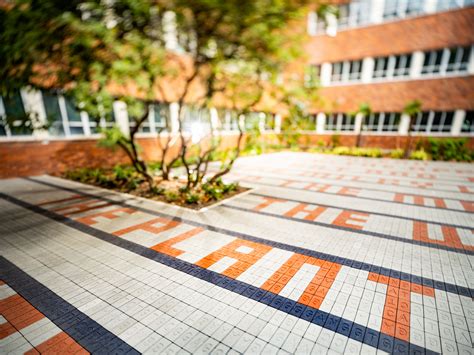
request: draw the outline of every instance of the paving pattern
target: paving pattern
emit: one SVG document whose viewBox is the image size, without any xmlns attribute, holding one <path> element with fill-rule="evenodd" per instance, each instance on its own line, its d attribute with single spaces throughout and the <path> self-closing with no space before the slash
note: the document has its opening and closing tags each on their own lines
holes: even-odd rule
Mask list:
<svg viewBox="0 0 474 355">
<path fill-rule="evenodd" d="M 446 353 L 473 354 L 474 324 L 474 217 L 474 167 L 467 164 L 406 161 L 342 157 L 300 153 L 279 153 L 240 159 L 228 179 L 235 179 L 254 189 L 218 205 L 198 212 L 133 197 L 47 176 L 1 180 L 0 185 L 0 353 L 191 353 L 196 354 L 357 353 Z"/>
</svg>

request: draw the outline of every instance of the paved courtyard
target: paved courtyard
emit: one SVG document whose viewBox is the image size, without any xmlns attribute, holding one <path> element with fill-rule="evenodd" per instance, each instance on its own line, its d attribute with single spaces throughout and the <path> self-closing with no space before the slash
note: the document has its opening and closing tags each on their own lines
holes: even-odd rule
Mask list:
<svg viewBox="0 0 474 355">
<path fill-rule="evenodd" d="M 145 200 L 47 176 L 0 180 L 0 353 L 191 353 L 196 354 L 355 353 L 473 353 L 474 325 L 474 233 L 474 166 L 466 164 L 356 158 L 297 153 L 280 153 L 241 159 L 229 177 L 255 189 L 206 210 L 198 212 Z"/>
</svg>

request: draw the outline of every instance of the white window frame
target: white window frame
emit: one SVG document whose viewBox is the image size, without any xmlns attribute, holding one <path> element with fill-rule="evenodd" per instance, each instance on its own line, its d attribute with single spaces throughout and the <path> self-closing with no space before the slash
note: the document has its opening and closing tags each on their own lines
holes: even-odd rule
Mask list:
<svg viewBox="0 0 474 355">
<path fill-rule="evenodd" d="M 1 123 L 4 128 L 5 132 L 5 136 L 0 136 L 1 137 L 10 137 L 12 136 L 10 128 L 6 121 L 6 112 L 5 107 L 3 101 L 3 99 L 0 95 L 0 117 Z"/>
<path fill-rule="evenodd" d="M 439 54 L 440 50 L 434 50 L 426 52 L 425 53 L 425 59 L 422 67 L 421 74 L 422 76 L 439 75 L 441 70 L 441 63 L 445 52 L 444 50 L 440 53 Z M 440 55 L 441 55 L 441 60 L 439 64 L 436 64 L 437 60 Z M 425 65 L 426 59 L 428 56 L 428 65 Z"/>
<path fill-rule="evenodd" d="M 3 97 L 0 96 L 0 119 L 4 128 L 5 132 L 5 136 L 0 136 L 0 139 L 5 138 L 15 138 L 22 139 L 26 137 L 32 137 L 35 132 L 34 128 L 31 133 L 32 134 L 28 134 L 14 135 L 12 132 L 10 127 L 7 123 L 6 116 L 6 109 L 4 104 Z M 19 93 L 25 114 L 26 113 L 28 113 L 27 109 L 26 100 L 22 91 L 21 89 Z"/>
<path fill-rule="evenodd" d="M 409 54 L 405 54 L 393 56 L 394 58 L 394 67 L 392 75 L 394 77 L 406 77 L 410 75 L 411 66 L 412 62 L 412 55 L 410 52 Z M 397 58 L 400 58 L 398 67 L 396 66 L 397 62 Z"/>
</svg>

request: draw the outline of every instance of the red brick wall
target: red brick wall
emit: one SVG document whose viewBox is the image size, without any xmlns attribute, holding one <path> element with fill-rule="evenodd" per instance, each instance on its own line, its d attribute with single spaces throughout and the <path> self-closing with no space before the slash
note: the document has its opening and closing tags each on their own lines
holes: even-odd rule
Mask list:
<svg viewBox="0 0 474 355">
<path fill-rule="evenodd" d="M 327 61 L 331 62 L 343 60 L 359 59 L 369 56 L 385 56 L 397 53 L 407 53 L 419 50 L 428 50 L 454 46 L 467 46 L 474 43 L 474 27 L 472 23 L 474 16 L 474 7 L 462 9 L 377 25 L 360 28 L 346 30 L 338 32 L 336 37 L 331 37 L 324 35 L 320 35 L 308 38 L 308 42 L 306 46 L 306 51 L 309 57 L 309 62 L 317 64 Z"/>
<path fill-rule="evenodd" d="M 82 167 L 110 167 L 119 163 L 128 163 L 127 156 L 120 150 L 115 151 L 97 146 L 97 140 L 59 140 L 43 143 L 39 141 L 29 142 L 0 142 L 0 178 L 58 173 L 70 169 Z M 404 148 L 406 137 L 394 136 L 371 135 L 362 137 L 362 146 L 369 147 L 377 147 L 385 149 Z M 144 157 L 148 160 L 156 160 L 161 156 L 155 139 L 141 139 L 140 143 L 142 147 Z M 302 136 L 300 141 L 302 146 L 316 145 L 320 140 L 326 144 L 331 140 L 331 135 L 323 135 L 310 134 Z M 341 145 L 350 146 L 355 145 L 356 135 L 340 135 Z M 225 145 L 234 146 L 236 142 L 234 135 L 233 139 L 227 139 Z M 470 138 L 469 145 L 474 150 L 474 138 Z M 419 138 L 414 138 L 412 142 L 416 142 Z"/>
<path fill-rule="evenodd" d="M 70 169 L 85 167 L 110 167 L 118 164 L 129 163 L 129 159 L 123 151 L 118 148 L 114 150 L 98 146 L 97 140 L 93 139 L 77 140 L 31 141 L 0 142 L 0 178 L 46 174 L 63 172 Z M 139 143 L 142 155 L 147 161 L 158 161 L 162 155 L 156 138 L 140 138 Z M 222 148 L 235 146 L 237 136 L 233 136 L 228 139 L 223 140 Z M 176 143 L 166 156 L 173 157 L 179 148 L 180 144 Z"/>
<path fill-rule="evenodd" d="M 399 149 L 397 148 L 405 149 L 407 141 L 407 136 L 391 135 L 362 135 L 361 142 L 361 147 L 365 147 L 385 149 Z M 301 136 L 300 143 L 303 146 L 314 146 L 320 144 L 321 142 L 325 145 L 330 145 L 332 134 L 309 134 Z M 340 146 L 347 146 L 351 147 L 356 145 L 357 135 L 351 135 L 341 134 L 339 136 Z M 412 146 L 415 147 L 417 142 L 425 140 L 427 137 L 412 136 Z M 474 138 L 469 136 L 468 146 L 470 149 L 474 149 Z"/>
<path fill-rule="evenodd" d="M 313 108 L 315 112 L 323 110 L 337 112 L 337 111 L 346 112 L 355 111 L 362 102 L 366 102 L 370 104 L 373 111 L 386 112 L 401 112 L 408 102 L 417 99 L 422 101 L 422 110 L 455 110 L 457 109 L 474 110 L 474 76 L 468 76 L 466 77 L 458 77 L 439 79 L 431 79 L 387 82 L 381 83 L 362 84 L 326 87 L 320 89 L 320 94 L 324 99 L 322 104 Z"/>
</svg>

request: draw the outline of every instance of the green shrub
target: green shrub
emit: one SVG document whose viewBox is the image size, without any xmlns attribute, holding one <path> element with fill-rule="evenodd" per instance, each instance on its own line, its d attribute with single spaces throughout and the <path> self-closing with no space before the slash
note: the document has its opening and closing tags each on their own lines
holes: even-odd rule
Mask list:
<svg viewBox="0 0 474 355">
<path fill-rule="evenodd" d="M 356 156 L 359 156 L 377 158 L 382 157 L 382 153 L 380 149 L 376 148 L 355 148 L 353 149 L 355 157 Z"/>
<path fill-rule="evenodd" d="M 382 156 L 382 153 L 380 149 L 376 148 L 360 148 L 340 146 L 335 148 L 331 151 L 328 152 L 330 153 L 340 155 L 356 156 L 365 157 L 372 157 L 376 158 Z"/>
<path fill-rule="evenodd" d="M 165 197 L 166 201 L 171 202 L 177 201 L 179 198 L 179 196 L 177 192 L 173 191 L 166 191 L 165 193 Z"/>
<path fill-rule="evenodd" d="M 331 153 L 333 154 L 340 155 L 352 155 L 351 152 L 351 148 L 342 146 L 341 147 L 337 147 L 333 149 Z"/>
<path fill-rule="evenodd" d="M 185 198 L 185 202 L 188 204 L 195 204 L 199 202 L 200 200 L 200 196 L 197 194 L 192 193 L 188 193 Z"/>
<path fill-rule="evenodd" d="M 237 190 L 239 185 L 238 183 L 231 183 L 227 184 L 224 184 L 223 189 L 224 193 L 232 192 Z"/>
<path fill-rule="evenodd" d="M 452 138 L 448 139 L 434 138 L 427 138 L 429 139 L 422 143 L 422 146 L 426 152 L 430 155 L 433 160 L 456 161 L 471 161 L 473 156 L 473 152 L 469 150 L 467 146 L 468 140 L 465 138 Z"/>
<path fill-rule="evenodd" d="M 210 198 L 216 200 L 220 200 L 224 194 L 238 190 L 238 183 L 233 183 L 225 184 L 220 178 L 212 183 L 207 182 L 202 185 L 202 189 L 205 195 Z"/>
<path fill-rule="evenodd" d="M 330 141 L 331 147 L 336 147 L 340 146 L 341 142 L 340 144 L 340 135 L 336 134 L 332 134 L 334 135 L 331 135 L 331 139 Z"/>
<path fill-rule="evenodd" d="M 394 159 L 402 159 L 404 155 L 404 150 L 402 149 L 395 149 L 390 152 L 390 157 Z"/>
<path fill-rule="evenodd" d="M 216 200 L 218 200 L 222 198 L 223 190 L 219 187 L 213 184 L 212 184 L 207 183 L 202 185 L 202 188 L 205 194 L 210 198 Z"/>
<path fill-rule="evenodd" d="M 410 159 L 415 160 L 427 160 L 429 159 L 429 155 L 422 149 L 421 150 L 417 150 L 412 152 L 410 156 Z"/>
<path fill-rule="evenodd" d="M 113 172 L 117 180 L 124 180 L 126 181 L 132 178 L 135 174 L 135 170 L 131 167 L 125 167 L 118 165 L 113 168 Z"/>
<path fill-rule="evenodd" d="M 153 186 L 151 189 L 154 194 L 159 195 L 163 195 L 165 193 L 165 189 L 161 187 L 159 187 Z"/>
</svg>

